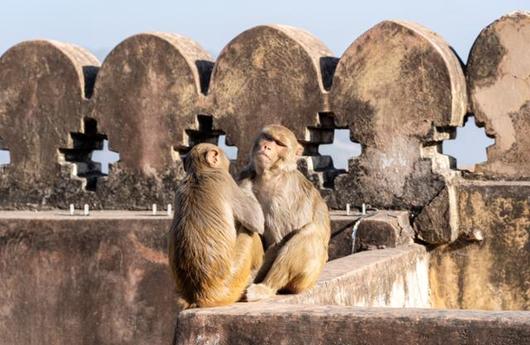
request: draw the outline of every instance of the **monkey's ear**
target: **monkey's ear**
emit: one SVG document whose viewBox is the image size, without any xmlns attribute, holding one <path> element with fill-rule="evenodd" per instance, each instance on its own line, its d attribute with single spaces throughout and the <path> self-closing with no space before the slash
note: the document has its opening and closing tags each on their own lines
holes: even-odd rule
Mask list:
<svg viewBox="0 0 530 345">
<path fill-rule="evenodd" d="M 296 150 L 295 149 L 295 154 L 297 157 L 301 157 L 303 154 L 304 149 L 303 146 L 297 143 Z"/>
<path fill-rule="evenodd" d="M 210 167 L 216 168 L 219 167 L 221 162 L 220 155 L 219 151 L 216 149 L 210 149 L 206 154 L 206 160 Z"/>
</svg>

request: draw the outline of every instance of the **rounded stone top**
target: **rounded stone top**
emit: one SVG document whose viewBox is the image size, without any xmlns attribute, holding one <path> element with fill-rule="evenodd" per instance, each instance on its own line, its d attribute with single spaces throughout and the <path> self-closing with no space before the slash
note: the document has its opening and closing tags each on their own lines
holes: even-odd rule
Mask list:
<svg viewBox="0 0 530 345">
<path fill-rule="evenodd" d="M 400 21 L 383 21 L 366 32 L 352 43 L 342 56 L 337 66 L 330 92 L 331 109 L 335 114 L 338 123 L 344 126 L 352 126 L 352 136 L 362 143 L 368 143 L 378 136 L 388 137 L 389 132 L 400 132 L 404 135 L 423 137 L 432 133 L 432 126 L 461 126 L 467 106 L 465 80 L 460 62 L 446 42 L 438 35 L 415 23 Z"/>
<path fill-rule="evenodd" d="M 530 161 L 528 157 L 530 150 L 530 90 L 530 12 L 515 12 L 498 19 L 481 31 L 474 43 L 468 59 L 467 70 L 467 79 L 469 90 L 471 106 L 478 124 L 485 127 L 486 133 L 490 136 L 495 138 L 495 143 L 487 149 L 488 160 L 484 163 L 477 165 L 476 170 L 487 175 L 509 178 L 519 178 L 530 177 Z"/>
<path fill-rule="evenodd" d="M 284 25 L 266 25 L 255 27 L 243 32 L 227 44 L 219 55 L 212 73 L 209 95 L 212 105 L 212 112 L 220 126 L 227 134 L 227 140 L 239 148 L 238 162 L 246 161 L 254 138 L 265 125 L 273 123 L 281 124 L 291 129 L 300 140 L 306 136 L 306 127 L 318 125 L 318 113 L 325 106 L 324 97 L 325 90 L 321 65 L 333 55 L 330 50 L 314 36 L 304 30 Z"/>
<path fill-rule="evenodd" d="M 5 169 L 8 174 L 15 175 L 18 182 L 22 184 L 36 180 L 44 181 L 51 180 L 51 175 L 57 173 L 59 160 L 58 149 L 68 147 L 71 143 L 70 133 L 80 131 L 83 117 L 82 102 L 90 93 L 92 83 L 99 61 L 86 50 L 77 46 L 55 41 L 37 40 L 23 42 L 12 47 L 0 57 L 0 137 L 3 141 L 3 145 L 10 150 L 11 164 Z"/>
<path fill-rule="evenodd" d="M 196 117 L 200 110 L 200 104 L 207 85 L 212 62 L 211 56 L 195 42 L 188 38 L 179 35 L 166 33 L 144 33 L 129 37 L 112 50 L 103 63 L 97 77 L 93 100 L 94 106 L 92 115 L 98 122 L 99 131 L 108 136 L 110 149 L 120 153 L 120 166 L 125 169 L 140 171 L 149 175 L 156 175 L 173 166 L 178 158 L 174 150 L 175 146 L 187 145 L 186 129 L 192 129 L 198 126 Z"/>
</svg>

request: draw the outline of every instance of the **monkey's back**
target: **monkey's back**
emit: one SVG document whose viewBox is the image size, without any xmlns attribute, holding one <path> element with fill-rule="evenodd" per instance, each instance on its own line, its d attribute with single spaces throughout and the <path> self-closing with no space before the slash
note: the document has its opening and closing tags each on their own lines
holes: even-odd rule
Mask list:
<svg viewBox="0 0 530 345">
<path fill-rule="evenodd" d="M 215 291 L 224 288 L 224 283 L 230 272 L 233 250 L 236 239 L 236 232 L 232 210 L 228 201 L 230 196 L 223 193 L 225 180 L 223 176 L 205 176 L 189 175 L 180 184 L 177 190 L 175 202 L 175 212 L 169 240 L 169 254 L 170 264 L 177 286 L 177 290 L 188 303 L 194 303 Z"/>
</svg>

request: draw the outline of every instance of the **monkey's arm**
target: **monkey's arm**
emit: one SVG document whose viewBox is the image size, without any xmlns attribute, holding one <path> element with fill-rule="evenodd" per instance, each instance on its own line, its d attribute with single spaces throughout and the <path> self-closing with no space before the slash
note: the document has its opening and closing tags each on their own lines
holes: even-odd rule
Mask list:
<svg viewBox="0 0 530 345">
<path fill-rule="evenodd" d="M 329 211 L 328 206 L 320 196 L 320 194 L 315 190 L 312 197 L 313 201 L 312 203 L 313 213 L 311 221 L 300 228 L 300 232 L 305 233 L 311 233 L 320 238 L 326 247 L 326 254 L 327 252 L 327 247 L 330 240 L 331 230 Z"/>
<path fill-rule="evenodd" d="M 259 203 L 249 187 L 248 185 L 244 180 L 241 186 L 235 186 L 233 204 L 233 211 L 235 219 L 248 230 L 252 232 L 256 232 L 263 235 L 264 229 L 264 217 L 262 209 Z"/>
</svg>

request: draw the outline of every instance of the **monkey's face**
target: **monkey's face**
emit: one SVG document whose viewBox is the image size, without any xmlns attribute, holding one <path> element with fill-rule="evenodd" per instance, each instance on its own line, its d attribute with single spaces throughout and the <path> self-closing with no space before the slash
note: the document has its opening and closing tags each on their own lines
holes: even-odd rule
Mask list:
<svg viewBox="0 0 530 345">
<path fill-rule="evenodd" d="M 271 170 L 289 170 L 296 169 L 296 160 L 302 153 L 302 147 L 298 143 L 293 133 L 288 129 L 280 125 L 269 125 L 262 130 L 254 145 L 252 156 L 252 161 L 256 172 L 260 173 Z"/>
<path fill-rule="evenodd" d="M 230 162 L 222 150 L 215 145 L 207 143 L 202 143 L 193 147 L 186 159 L 186 170 L 188 173 L 205 171 L 208 170 L 220 170 L 228 172 L 229 168 Z"/>
</svg>

